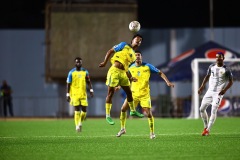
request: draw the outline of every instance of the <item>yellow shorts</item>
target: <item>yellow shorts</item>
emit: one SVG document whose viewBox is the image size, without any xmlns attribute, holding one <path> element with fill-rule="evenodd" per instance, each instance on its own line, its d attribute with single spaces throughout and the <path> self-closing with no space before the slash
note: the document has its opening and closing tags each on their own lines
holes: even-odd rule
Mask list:
<svg viewBox="0 0 240 160">
<path fill-rule="evenodd" d="M 108 71 L 107 76 L 106 85 L 111 87 L 115 87 L 120 85 L 121 86 L 130 86 L 130 82 L 127 76 L 126 71 L 120 69 L 113 66 L 112 65 Z"/>
<path fill-rule="evenodd" d="M 87 98 L 85 99 L 81 99 L 77 97 L 71 97 L 70 105 L 71 104 L 73 106 L 77 106 L 81 105 L 82 106 L 86 106 L 87 108 L 88 104 Z"/>
<path fill-rule="evenodd" d="M 141 107 L 144 108 L 151 108 L 151 99 L 149 95 L 147 96 L 141 97 L 137 97 L 133 95 L 133 98 L 135 107 L 139 106 L 138 105 L 139 103 Z"/>
</svg>

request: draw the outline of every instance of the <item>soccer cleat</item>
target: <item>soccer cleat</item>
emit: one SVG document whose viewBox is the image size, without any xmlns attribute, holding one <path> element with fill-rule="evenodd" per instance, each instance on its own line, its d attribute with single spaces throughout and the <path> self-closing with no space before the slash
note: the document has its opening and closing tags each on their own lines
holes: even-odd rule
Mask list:
<svg viewBox="0 0 240 160">
<path fill-rule="evenodd" d="M 150 133 L 150 139 L 155 139 L 156 137 L 154 133 Z"/>
<path fill-rule="evenodd" d="M 76 132 L 81 132 L 82 130 L 82 125 L 78 125 L 77 127 L 76 125 Z"/>
<path fill-rule="evenodd" d="M 133 116 L 140 117 L 138 118 L 143 118 L 144 116 L 144 115 L 136 111 L 130 111 L 130 115 Z"/>
<path fill-rule="evenodd" d="M 76 132 L 80 132 L 80 127 L 78 126 L 76 126 Z"/>
<path fill-rule="evenodd" d="M 202 131 L 202 136 L 208 136 L 209 134 L 209 130 L 208 132 L 207 128 L 204 128 L 203 133 Z"/>
<path fill-rule="evenodd" d="M 125 129 L 121 129 L 117 134 L 116 136 L 119 137 L 121 137 L 121 135 L 126 133 L 126 130 Z"/>
<path fill-rule="evenodd" d="M 112 119 L 111 117 L 106 117 L 106 120 L 110 125 L 114 125 L 115 123 Z"/>
</svg>

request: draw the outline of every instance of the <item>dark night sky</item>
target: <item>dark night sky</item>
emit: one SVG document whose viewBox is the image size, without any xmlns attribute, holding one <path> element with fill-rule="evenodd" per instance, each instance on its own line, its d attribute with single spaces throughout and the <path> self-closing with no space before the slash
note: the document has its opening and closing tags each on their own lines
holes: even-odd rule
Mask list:
<svg viewBox="0 0 240 160">
<path fill-rule="evenodd" d="M 210 5 L 209 0 L 160 0 L 162 1 L 154 0 L 138 0 L 138 18 L 141 23 L 142 27 L 151 29 L 152 28 L 195 28 L 210 27 Z M 6 0 L 1 3 L 0 8 L 0 29 L 43 29 L 45 24 L 44 19 L 45 15 L 44 12 L 45 4 L 45 0 Z M 213 20 L 214 27 L 240 27 L 240 20 L 239 7 L 236 0 L 213 0 L 214 4 L 213 12 L 214 22 Z"/>
</svg>

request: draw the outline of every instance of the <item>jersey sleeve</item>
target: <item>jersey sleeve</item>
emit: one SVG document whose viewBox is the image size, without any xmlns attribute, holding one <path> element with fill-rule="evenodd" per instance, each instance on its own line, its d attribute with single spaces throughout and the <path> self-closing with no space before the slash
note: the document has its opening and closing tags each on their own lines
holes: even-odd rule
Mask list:
<svg viewBox="0 0 240 160">
<path fill-rule="evenodd" d="M 86 73 L 86 77 L 89 78 L 90 78 L 90 76 L 88 70 L 85 70 Z"/>
<path fill-rule="evenodd" d="M 211 64 L 208 69 L 207 71 L 207 75 L 211 75 L 211 69 L 214 65 L 215 64 Z"/>
<path fill-rule="evenodd" d="M 233 75 L 230 69 L 228 68 L 226 68 L 226 76 L 228 80 L 232 80 L 233 79 Z"/>
<path fill-rule="evenodd" d="M 159 73 L 160 71 L 160 70 L 151 64 L 149 63 L 144 64 L 149 67 L 151 73 Z"/>
<path fill-rule="evenodd" d="M 72 72 L 74 71 L 70 71 L 68 74 L 67 79 L 68 80 L 65 82 L 70 83 L 72 82 Z"/>
<path fill-rule="evenodd" d="M 119 43 L 119 44 L 114 46 L 113 48 L 115 52 L 121 51 L 125 46 L 126 45 L 128 44 L 126 42 L 123 42 Z"/>
</svg>

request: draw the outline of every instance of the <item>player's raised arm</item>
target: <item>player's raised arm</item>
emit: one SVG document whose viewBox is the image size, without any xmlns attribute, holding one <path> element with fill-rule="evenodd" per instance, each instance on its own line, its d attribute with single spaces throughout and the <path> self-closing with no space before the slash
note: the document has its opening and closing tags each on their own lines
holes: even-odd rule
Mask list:
<svg viewBox="0 0 240 160">
<path fill-rule="evenodd" d="M 162 78 L 163 78 L 166 83 L 169 87 L 174 87 L 174 84 L 169 81 L 167 77 L 164 73 L 160 71 L 159 74 L 161 77 Z"/>
<path fill-rule="evenodd" d="M 112 47 L 106 54 L 106 55 L 104 59 L 104 61 L 99 64 L 99 67 L 105 67 L 109 59 L 113 53 L 115 53 L 114 49 Z"/>
</svg>

